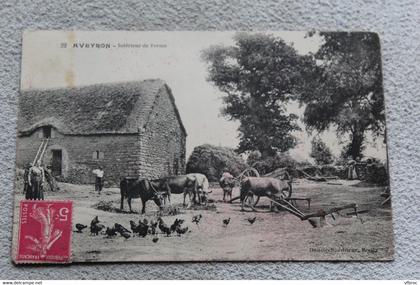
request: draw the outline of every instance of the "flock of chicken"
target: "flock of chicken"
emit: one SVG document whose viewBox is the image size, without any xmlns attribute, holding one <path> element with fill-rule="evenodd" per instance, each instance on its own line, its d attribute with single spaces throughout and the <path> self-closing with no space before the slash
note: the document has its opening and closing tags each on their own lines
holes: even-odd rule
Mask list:
<svg viewBox="0 0 420 285">
<path fill-rule="evenodd" d="M 179 237 L 189 231 L 189 227 L 183 227 L 185 220 L 176 218 L 172 225 L 168 226 L 160 216 L 157 221 L 153 220 L 149 222 L 145 217 L 143 220 L 139 220 L 138 224 L 132 220 L 129 220 L 131 231 L 116 222 L 113 227 L 107 227 L 100 223 L 98 216 L 95 216 L 90 224 L 90 235 L 99 235 L 99 233 L 106 235 L 107 238 L 111 238 L 115 237 L 119 234 L 126 239 L 137 234 L 140 237 L 145 237 L 152 234 L 153 238 L 152 240 L 155 244 L 159 240 L 157 228 L 159 229 L 161 234 L 168 236 L 176 232 Z M 89 226 L 78 223 L 75 226 L 77 233 L 81 233 Z M 192 223 L 194 223 L 198 226 L 202 218 L 201 213 L 192 217 Z M 231 218 L 223 219 L 223 226 L 227 227 L 232 219 Z M 256 221 L 256 217 L 246 219 L 251 225 Z"/>
</svg>

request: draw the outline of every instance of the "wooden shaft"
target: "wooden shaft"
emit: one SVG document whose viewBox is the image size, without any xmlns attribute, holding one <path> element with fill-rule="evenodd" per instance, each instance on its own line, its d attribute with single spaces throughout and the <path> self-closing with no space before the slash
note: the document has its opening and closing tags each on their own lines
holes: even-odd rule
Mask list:
<svg viewBox="0 0 420 285">
<path fill-rule="evenodd" d="M 238 197 L 235 197 L 229 200 L 228 202 L 230 203 L 236 200 L 240 199 L 240 196 L 236 196 Z"/>
<path fill-rule="evenodd" d="M 345 209 L 352 208 L 354 209 L 357 214 L 357 204 L 353 203 L 339 207 L 335 207 L 330 209 L 326 211 L 322 210 L 315 213 L 310 214 L 306 215 L 303 216 L 303 220 L 307 220 L 308 218 L 315 217 L 324 217 L 329 214 L 337 212 Z"/>
<path fill-rule="evenodd" d="M 285 209 L 291 213 L 296 215 L 297 216 L 302 219 L 304 216 L 304 214 L 299 210 L 288 202 L 283 199 L 283 202 L 288 203 L 286 204 L 290 207 L 286 207 L 286 206 L 281 204 L 276 201 L 271 199 L 272 198 L 267 198 L 271 201 L 277 205 Z"/>
<path fill-rule="evenodd" d="M 283 208 L 289 212 L 293 214 L 301 219 L 303 219 L 304 215 L 294 211 L 294 210 L 291 209 L 283 205 L 279 204 L 277 205 Z"/>
</svg>

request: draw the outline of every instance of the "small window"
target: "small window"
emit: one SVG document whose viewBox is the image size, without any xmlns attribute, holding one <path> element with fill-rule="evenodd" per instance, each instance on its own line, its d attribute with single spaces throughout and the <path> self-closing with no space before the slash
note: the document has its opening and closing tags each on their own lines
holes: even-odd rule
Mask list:
<svg viewBox="0 0 420 285">
<path fill-rule="evenodd" d="M 179 160 L 180 159 L 176 158 L 175 157 L 173 165 L 174 173 L 174 174 L 178 174 L 179 172 Z"/>
<path fill-rule="evenodd" d="M 46 126 L 42 127 L 42 132 L 43 138 L 51 138 L 51 126 Z"/>
<path fill-rule="evenodd" d="M 94 151 L 92 155 L 92 158 L 95 160 L 100 160 L 104 158 L 104 153 L 98 150 L 96 151 Z"/>
</svg>

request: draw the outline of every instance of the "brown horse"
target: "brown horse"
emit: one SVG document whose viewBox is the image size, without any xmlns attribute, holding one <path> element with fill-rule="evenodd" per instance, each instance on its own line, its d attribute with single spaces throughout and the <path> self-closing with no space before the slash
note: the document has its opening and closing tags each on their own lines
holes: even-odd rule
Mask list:
<svg viewBox="0 0 420 285">
<path fill-rule="evenodd" d="M 273 200 L 277 200 L 280 198 L 289 198 L 292 192 L 292 180 L 280 180 L 275 178 L 267 177 L 248 177 L 241 182 L 240 196 L 241 204 L 241 209 L 243 212 L 246 198 L 250 198 L 250 203 L 253 204 L 253 200 L 254 196 L 261 197 L 267 197 Z M 270 202 L 270 212 L 272 209 L 274 203 Z"/>
</svg>

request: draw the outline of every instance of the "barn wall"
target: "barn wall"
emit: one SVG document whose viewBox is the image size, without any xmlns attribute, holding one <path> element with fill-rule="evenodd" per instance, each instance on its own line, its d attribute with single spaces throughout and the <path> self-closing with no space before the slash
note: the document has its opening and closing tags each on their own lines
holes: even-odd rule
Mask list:
<svg viewBox="0 0 420 285">
<path fill-rule="evenodd" d="M 151 115 L 149 122 L 141 135 L 141 141 L 140 151 L 141 163 L 139 171 L 140 176 L 155 178 L 171 175 L 185 174 L 185 142 L 186 138 L 183 132 L 166 88 L 162 88 L 157 97 L 157 101 Z"/>
<path fill-rule="evenodd" d="M 63 175 L 60 180 L 73 183 L 94 183 L 94 176 L 91 171 L 100 165 L 104 168 L 105 174 L 105 183 L 118 185 L 120 177 L 137 175 L 139 166 L 138 158 L 139 156 L 139 142 L 138 135 L 112 135 L 90 136 L 63 136 L 62 134 L 55 132 L 55 138 L 51 138 L 43 159 L 43 163 L 48 166 L 52 161 L 52 154 L 51 150 L 58 149 L 62 149 L 63 159 L 62 165 Z M 18 137 L 17 146 L 17 166 L 22 167 L 33 160 L 41 142 L 39 135 L 40 129 L 28 136 Z M 95 151 L 100 151 L 101 154 L 99 160 L 94 157 Z"/>
</svg>

